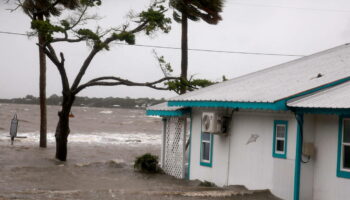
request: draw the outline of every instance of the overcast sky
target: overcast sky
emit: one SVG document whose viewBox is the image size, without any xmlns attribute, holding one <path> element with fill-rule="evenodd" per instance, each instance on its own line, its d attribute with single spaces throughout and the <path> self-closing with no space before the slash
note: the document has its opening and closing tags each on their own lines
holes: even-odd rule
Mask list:
<svg viewBox="0 0 350 200">
<path fill-rule="evenodd" d="M 203 22 L 189 22 L 189 48 L 235 51 L 288 54 L 307 55 L 350 42 L 350 2 L 346 0 L 226 0 L 222 21 L 216 26 L 209 25 Z M 0 34 L 0 98 L 22 97 L 28 94 L 38 96 L 39 92 L 38 51 L 36 45 L 36 38 L 29 39 L 23 36 Z M 129 46 L 113 45 L 111 50 L 98 54 L 89 69 L 83 81 L 103 75 L 110 75 L 123 77 L 139 82 L 156 80 L 162 77 L 162 73 L 152 53 L 152 48 Z M 223 53 L 201 52 L 189 51 L 189 74 L 194 75 L 198 78 L 206 78 L 216 81 L 221 80 L 222 75 L 231 78 L 295 59 L 299 57 L 250 55 Z M 125 16 L 131 8 L 136 11 L 144 9 L 150 0 L 104 0 L 102 5 L 96 12 L 103 18 L 97 23 L 102 27 L 111 27 L 120 25 L 127 20 Z M 80 93 L 79 96 L 102 97 L 153 97 L 158 98 L 176 96 L 171 92 L 158 91 L 146 88 L 117 86 L 118 87 L 100 87 L 90 88 Z M 0 31 L 19 32 L 24 33 L 30 30 L 30 20 L 19 10 L 12 13 L 5 9 L 13 7 L 2 2 L 0 4 Z M 79 45 L 61 45 L 57 47 L 66 54 L 66 65 L 70 80 L 75 76 L 83 60 L 87 55 L 90 49 L 84 44 Z M 136 44 L 142 44 L 180 47 L 180 25 L 174 22 L 170 34 L 158 34 L 150 38 L 140 35 L 136 39 Z M 54 94 L 61 94 L 61 86 L 58 72 L 48 59 L 47 80 L 47 96 Z M 159 55 L 164 55 L 166 59 L 171 62 L 176 74 L 179 73 L 180 63 L 180 50 L 156 49 Z"/>
</svg>

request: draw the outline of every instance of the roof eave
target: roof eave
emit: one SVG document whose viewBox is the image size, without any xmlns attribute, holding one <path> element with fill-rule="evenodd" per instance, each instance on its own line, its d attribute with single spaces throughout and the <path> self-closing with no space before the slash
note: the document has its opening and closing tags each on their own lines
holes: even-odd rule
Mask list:
<svg viewBox="0 0 350 200">
<path fill-rule="evenodd" d="M 169 101 L 167 106 L 174 106 L 195 107 L 214 107 L 219 108 L 217 107 L 227 108 L 231 108 L 252 109 L 258 109 L 269 110 L 280 111 L 284 111 L 288 110 L 287 106 L 286 105 L 286 101 L 280 101 L 271 103 L 265 102 L 241 102 L 221 101 Z"/>
</svg>

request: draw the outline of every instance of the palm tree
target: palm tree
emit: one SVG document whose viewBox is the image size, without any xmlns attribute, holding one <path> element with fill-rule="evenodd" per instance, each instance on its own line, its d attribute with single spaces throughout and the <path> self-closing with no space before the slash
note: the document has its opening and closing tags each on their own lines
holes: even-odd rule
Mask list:
<svg viewBox="0 0 350 200">
<path fill-rule="evenodd" d="M 214 25 L 218 23 L 222 19 L 219 13 L 222 12 L 223 5 L 225 0 L 170 0 L 170 6 L 174 8 L 174 12 L 173 14 L 174 20 L 182 25 L 181 48 L 181 75 L 182 81 L 187 82 L 188 60 L 188 19 L 195 21 L 203 20 L 209 24 L 213 24 Z M 180 94 L 186 93 L 186 86 L 182 86 L 181 89 Z"/>
<path fill-rule="evenodd" d="M 79 5 L 79 0 L 54 0 L 56 1 L 50 0 L 25 0 L 19 3 L 25 13 L 30 17 L 32 21 L 36 20 L 43 21 L 47 19 L 51 16 L 55 16 L 60 15 L 61 11 L 56 8 L 57 3 L 65 7 L 71 9 L 76 9 Z M 39 56 L 39 66 L 40 70 L 39 71 L 40 75 L 39 76 L 40 109 L 40 142 L 39 146 L 45 148 L 47 145 L 47 120 L 46 97 L 46 57 L 42 47 L 43 47 L 46 41 L 44 36 L 40 33 L 38 34 Z"/>
</svg>

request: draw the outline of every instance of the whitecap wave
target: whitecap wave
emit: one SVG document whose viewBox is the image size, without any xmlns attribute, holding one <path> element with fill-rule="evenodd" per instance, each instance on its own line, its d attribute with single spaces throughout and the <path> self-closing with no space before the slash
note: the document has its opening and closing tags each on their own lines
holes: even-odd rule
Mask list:
<svg viewBox="0 0 350 200">
<path fill-rule="evenodd" d="M 101 132 L 99 133 L 88 133 L 90 134 L 82 133 L 71 133 L 68 138 L 68 143 L 84 143 L 98 145 L 156 145 L 161 145 L 161 135 L 157 135 L 142 133 L 123 133 L 125 134 L 117 133 L 107 133 Z M 23 143 L 37 143 L 39 140 L 39 132 L 29 132 L 25 133 L 18 133 L 18 137 L 26 137 L 24 138 L 18 138 Z M 47 139 L 48 143 L 54 143 L 55 141 L 54 133 L 51 132 L 47 134 Z M 0 135 L 0 141 L 5 141 L 10 139 L 7 132 L 2 132 Z"/>
<path fill-rule="evenodd" d="M 98 113 L 105 114 L 112 114 L 114 112 L 110 110 L 104 110 L 106 111 L 101 111 Z"/>
</svg>

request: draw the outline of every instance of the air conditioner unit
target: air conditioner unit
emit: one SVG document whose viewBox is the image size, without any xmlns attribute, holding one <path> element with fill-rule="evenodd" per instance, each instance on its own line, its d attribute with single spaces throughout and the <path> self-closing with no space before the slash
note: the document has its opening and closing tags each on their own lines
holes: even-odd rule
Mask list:
<svg viewBox="0 0 350 200">
<path fill-rule="evenodd" d="M 227 132 L 227 130 L 228 118 L 223 116 L 223 115 L 213 112 L 203 112 L 202 117 L 202 131 L 204 132 L 216 134 L 226 134 Z"/>
</svg>

